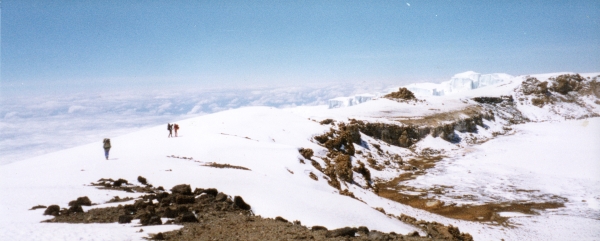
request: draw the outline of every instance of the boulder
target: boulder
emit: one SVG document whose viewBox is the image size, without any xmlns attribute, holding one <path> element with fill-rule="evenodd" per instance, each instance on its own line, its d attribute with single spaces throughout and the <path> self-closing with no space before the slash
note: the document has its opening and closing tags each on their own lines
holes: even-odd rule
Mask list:
<svg viewBox="0 0 600 241">
<path fill-rule="evenodd" d="M 57 205 L 49 205 L 44 212 L 44 215 L 49 215 L 58 216 L 60 213 L 60 207 Z"/>
<path fill-rule="evenodd" d="M 140 217 L 140 222 L 143 226 L 154 225 L 162 225 L 162 220 L 157 216 L 155 215 L 145 214 Z"/>
<path fill-rule="evenodd" d="M 202 193 L 205 193 L 209 195 L 216 196 L 218 194 L 218 190 L 214 188 L 209 188 L 204 190 L 203 189 Z"/>
<path fill-rule="evenodd" d="M 246 210 L 250 210 L 251 208 L 251 206 L 244 201 L 241 196 L 235 196 L 234 199 L 234 204 L 241 209 Z"/>
<path fill-rule="evenodd" d="M 356 233 L 358 230 L 357 228 L 345 227 L 343 228 L 341 228 L 333 230 L 327 232 L 326 237 L 330 238 L 333 237 L 354 237 Z"/>
<path fill-rule="evenodd" d="M 153 240 L 165 240 L 164 234 L 161 232 L 160 232 L 156 234 L 150 239 Z"/>
<path fill-rule="evenodd" d="M 124 179 L 119 179 L 115 181 L 114 180 L 113 186 L 115 187 L 119 187 L 123 184 L 128 184 L 128 181 Z"/>
<path fill-rule="evenodd" d="M 125 223 L 131 223 L 131 222 L 133 218 L 133 216 L 131 215 L 120 215 L 118 218 L 118 223 L 122 224 Z"/>
<path fill-rule="evenodd" d="M 146 185 L 147 183 L 147 179 L 141 176 L 138 176 L 137 180 L 142 184 Z"/>
<path fill-rule="evenodd" d="M 76 200 L 70 201 L 68 205 L 71 206 L 79 205 L 82 206 L 91 206 L 92 204 L 91 200 L 86 196 L 82 197 L 78 197 Z"/>
<path fill-rule="evenodd" d="M 177 185 L 172 188 L 171 191 L 173 194 L 190 195 L 192 195 L 192 193 L 190 185 L 184 184 L 179 184 L 181 185 Z"/>
<path fill-rule="evenodd" d="M 217 194 L 215 198 L 215 201 L 220 202 L 225 201 L 227 199 L 227 195 L 221 192 Z"/>
<path fill-rule="evenodd" d="M 71 206 L 68 210 L 70 213 L 83 213 L 84 211 L 81 206 L 82 205 L 75 205 Z"/>
<path fill-rule="evenodd" d="M 193 204 L 195 200 L 195 197 L 193 196 L 177 195 L 175 198 L 175 203 L 180 204 Z"/>
<path fill-rule="evenodd" d="M 183 213 L 180 219 L 181 222 L 198 222 L 198 220 L 194 214 L 194 213 L 188 211 L 188 212 Z"/>
<path fill-rule="evenodd" d="M 327 228 L 323 226 L 320 226 L 316 225 L 318 226 L 313 226 L 311 227 L 311 231 L 318 231 L 323 230 L 327 231 L 328 230 Z"/>
<path fill-rule="evenodd" d="M 169 207 L 167 207 L 164 211 L 162 217 L 167 218 L 175 218 L 179 215 L 178 214 L 177 210 L 175 210 Z"/>
</svg>

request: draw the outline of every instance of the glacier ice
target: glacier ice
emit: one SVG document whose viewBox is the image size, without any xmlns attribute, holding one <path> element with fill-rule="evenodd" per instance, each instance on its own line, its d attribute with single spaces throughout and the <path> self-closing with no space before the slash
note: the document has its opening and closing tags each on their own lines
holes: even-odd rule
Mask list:
<svg viewBox="0 0 600 241">
<path fill-rule="evenodd" d="M 348 97 L 339 97 L 332 99 L 328 100 L 329 108 L 335 108 L 346 107 L 363 103 L 371 100 L 377 96 L 375 95 L 366 93 Z"/>
<path fill-rule="evenodd" d="M 449 81 L 445 81 L 438 84 L 430 83 L 426 83 L 412 84 L 404 86 L 418 96 L 442 96 L 454 93 L 495 85 L 500 83 L 507 82 L 514 77 L 510 75 L 502 73 L 482 74 L 472 71 L 469 71 L 461 73 L 455 74 Z M 371 100 L 379 95 L 367 94 L 354 95 L 356 96 L 334 98 L 328 101 L 329 108 L 336 108 L 352 106 Z"/>
<path fill-rule="evenodd" d="M 449 80 L 436 85 L 427 85 L 430 88 L 422 87 L 418 84 L 410 86 L 406 87 L 416 95 L 437 96 L 441 96 L 453 93 L 456 93 L 489 86 L 504 82 L 509 80 L 514 77 L 505 73 L 482 74 L 471 71 L 464 72 L 455 75 Z"/>
</svg>

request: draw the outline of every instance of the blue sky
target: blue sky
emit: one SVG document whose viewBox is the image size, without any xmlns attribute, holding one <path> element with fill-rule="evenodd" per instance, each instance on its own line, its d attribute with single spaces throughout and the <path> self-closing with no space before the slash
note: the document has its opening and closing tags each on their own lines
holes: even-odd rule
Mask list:
<svg viewBox="0 0 600 241">
<path fill-rule="evenodd" d="M 4 92 L 40 90 L 165 88 L 175 86 L 241 86 L 349 81 L 362 82 L 393 82 L 404 83 L 427 80 L 437 81 L 446 80 L 455 73 L 472 70 L 482 73 L 505 72 L 513 75 L 563 71 L 582 72 L 600 72 L 600 1 L 311 1 L 50 1 L 4 0 L 2 4 L 2 76 L 1 87 Z"/>
</svg>

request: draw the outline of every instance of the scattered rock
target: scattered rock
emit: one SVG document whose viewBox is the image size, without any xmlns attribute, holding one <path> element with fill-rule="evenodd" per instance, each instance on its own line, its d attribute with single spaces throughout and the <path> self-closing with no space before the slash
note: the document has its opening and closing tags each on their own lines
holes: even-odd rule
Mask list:
<svg viewBox="0 0 600 241">
<path fill-rule="evenodd" d="M 331 124 L 336 121 L 332 120 L 334 119 L 326 119 L 324 120 L 320 121 L 322 122 L 318 122 L 322 125 L 326 125 Z"/>
<path fill-rule="evenodd" d="M 142 215 L 142 217 L 140 217 L 140 222 L 143 226 L 156 225 L 162 225 L 162 221 L 159 216 L 146 214 L 147 215 Z"/>
<path fill-rule="evenodd" d="M 250 210 L 251 208 L 251 206 L 244 201 L 241 196 L 235 196 L 234 199 L 234 204 L 238 207 L 243 210 Z"/>
<path fill-rule="evenodd" d="M 43 208 L 47 208 L 47 206 L 41 205 L 36 205 L 38 206 L 34 206 L 30 209 L 28 210 L 34 210 Z"/>
<path fill-rule="evenodd" d="M 44 210 L 44 215 L 49 215 L 58 216 L 60 213 L 60 207 L 57 205 L 49 205 L 45 211 Z"/>
<path fill-rule="evenodd" d="M 124 179 L 119 179 L 115 181 L 114 180 L 113 186 L 115 187 L 119 187 L 123 184 L 128 184 L 128 181 Z"/>
<path fill-rule="evenodd" d="M 152 237 L 152 240 L 165 240 L 165 238 L 162 232 L 160 232 L 156 234 Z"/>
<path fill-rule="evenodd" d="M 84 211 L 81 206 L 82 205 L 73 205 L 67 210 L 71 213 L 83 213 Z"/>
<path fill-rule="evenodd" d="M 310 178 L 316 181 L 318 181 L 318 177 L 312 172 L 310 172 L 309 175 Z"/>
<path fill-rule="evenodd" d="M 225 193 L 220 192 L 216 195 L 215 200 L 215 201 L 220 202 L 225 201 L 227 199 L 227 195 L 223 194 Z"/>
<path fill-rule="evenodd" d="M 415 100 L 416 98 L 413 92 L 412 92 L 406 88 L 402 87 L 396 92 L 393 92 L 386 95 L 383 97 L 393 100 Z"/>
<path fill-rule="evenodd" d="M 131 215 L 123 215 L 119 216 L 118 224 L 119 223 L 121 224 L 126 223 L 131 223 L 131 222 L 133 218 L 133 216 Z"/>
<path fill-rule="evenodd" d="M 147 183 L 147 179 L 141 176 L 138 176 L 137 180 L 142 184 L 146 185 Z"/>
<path fill-rule="evenodd" d="M 323 230 L 327 231 L 328 229 L 326 227 L 322 226 L 312 226 L 311 229 L 311 231 L 318 231 Z"/>
<path fill-rule="evenodd" d="M 195 198 L 194 196 L 180 195 L 176 195 L 175 198 L 175 203 L 178 204 L 190 204 L 195 202 Z"/>
<path fill-rule="evenodd" d="M 188 212 L 183 213 L 180 219 L 180 220 L 182 223 L 189 222 L 197 222 L 199 221 L 194 214 L 194 213 L 188 211 Z"/>
<path fill-rule="evenodd" d="M 300 148 L 299 151 L 302 156 L 306 159 L 310 160 L 312 157 L 314 153 L 312 149 L 308 148 Z"/>
<path fill-rule="evenodd" d="M 343 228 L 341 228 L 333 230 L 327 232 L 326 237 L 354 237 L 357 231 L 358 231 L 357 228 L 345 227 Z"/>
<path fill-rule="evenodd" d="M 214 188 L 210 188 L 203 190 L 202 194 L 203 193 L 205 193 L 209 195 L 216 196 L 218 194 L 218 190 Z"/>
<path fill-rule="evenodd" d="M 287 224 L 288 220 L 283 218 L 279 216 L 278 216 L 274 219 L 277 221 L 286 222 Z"/>
<path fill-rule="evenodd" d="M 173 194 L 190 195 L 192 195 L 192 193 L 190 185 L 184 184 L 179 184 L 181 185 L 177 185 L 172 188 L 171 191 Z"/>
<path fill-rule="evenodd" d="M 92 204 L 91 200 L 86 196 L 82 197 L 79 197 L 75 200 L 69 202 L 68 205 L 71 206 L 77 205 L 84 206 L 91 206 Z"/>
<path fill-rule="evenodd" d="M 178 214 L 177 210 L 172 209 L 171 207 L 167 207 L 166 209 L 165 207 L 162 217 L 167 218 L 175 218 L 179 215 Z"/>
</svg>

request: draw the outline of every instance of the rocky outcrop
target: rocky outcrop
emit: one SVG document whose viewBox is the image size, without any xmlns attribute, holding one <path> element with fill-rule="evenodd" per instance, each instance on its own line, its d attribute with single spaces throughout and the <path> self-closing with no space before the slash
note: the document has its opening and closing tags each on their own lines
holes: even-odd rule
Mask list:
<svg viewBox="0 0 600 241">
<path fill-rule="evenodd" d="M 382 97 L 387 98 L 392 100 L 401 101 L 416 100 L 416 98 L 413 92 L 412 92 L 406 88 L 402 87 L 396 92 L 393 92 L 388 94 Z"/>
</svg>

